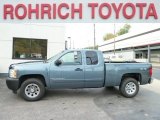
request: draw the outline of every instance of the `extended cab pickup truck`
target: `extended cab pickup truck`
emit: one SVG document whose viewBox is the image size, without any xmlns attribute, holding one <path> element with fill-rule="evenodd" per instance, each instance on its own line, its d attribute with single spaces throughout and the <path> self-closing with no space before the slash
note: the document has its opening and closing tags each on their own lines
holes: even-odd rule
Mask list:
<svg viewBox="0 0 160 120">
<path fill-rule="evenodd" d="M 152 82 L 151 75 L 152 77 L 152 68 L 151 64 L 146 63 L 126 62 L 105 62 L 103 56 L 102 52 L 97 50 L 66 50 L 45 61 L 30 62 L 13 64 L 9 68 L 9 76 L 6 81 L 7 85 L 15 94 L 19 88 L 19 92 L 22 98 L 29 101 L 35 101 L 41 99 L 45 93 L 45 89 L 61 89 L 68 88 L 66 89 L 83 88 L 95 88 L 108 87 L 119 86 L 119 89 L 123 96 L 130 98 L 135 96 L 139 90 L 139 85 L 148 84 Z"/>
</svg>

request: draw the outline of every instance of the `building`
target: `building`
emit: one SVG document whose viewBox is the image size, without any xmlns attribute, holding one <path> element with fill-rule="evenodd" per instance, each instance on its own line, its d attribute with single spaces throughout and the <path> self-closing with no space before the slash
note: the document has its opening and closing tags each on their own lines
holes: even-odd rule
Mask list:
<svg viewBox="0 0 160 120">
<path fill-rule="evenodd" d="M 62 24 L 0 24 L 0 76 L 6 76 L 8 71 L 8 68 L 10 64 L 15 63 L 30 61 L 37 60 L 43 60 L 47 58 L 49 58 L 59 52 L 65 49 L 65 26 Z"/>
<path fill-rule="evenodd" d="M 103 44 L 99 45 L 99 50 L 100 50 L 104 53 L 104 57 L 107 58 L 109 58 L 114 55 L 114 54 L 127 60 L 135 60 L 138 62 L 145 62 L 160 63 L 160 28 L 155 28 L 157 29 L 147 30 L 146 30 L 140 33 L 129 33 L 115 38 L 104 42 Z"/>
</svg>

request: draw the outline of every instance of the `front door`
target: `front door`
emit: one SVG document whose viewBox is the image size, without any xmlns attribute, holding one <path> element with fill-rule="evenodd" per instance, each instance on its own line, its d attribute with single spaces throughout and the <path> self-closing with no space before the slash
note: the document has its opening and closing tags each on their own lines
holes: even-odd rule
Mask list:
<svg viewBox="0 0 160 120">
<path fill-rule="evenodd" d="M 83 88 L 84 86 L 84 68 L 82 64 L 82 56 L 81 52 L 77 51 L 73 51 L 69 52 L 65 54 L 61 57 L 59 59 L 62 63 L 58 66 L 54 65 L 52 69 L 52 65 L 50 68 L 50 73 L 51 71 L 50 75 L 51 87 L 54 88 Z"/>
</svg>

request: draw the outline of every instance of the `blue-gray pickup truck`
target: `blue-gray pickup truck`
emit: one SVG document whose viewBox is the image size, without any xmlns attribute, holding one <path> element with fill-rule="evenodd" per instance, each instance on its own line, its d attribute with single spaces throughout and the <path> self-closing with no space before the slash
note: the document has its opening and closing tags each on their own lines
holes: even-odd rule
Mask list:
<svg viewBox="0 0 160 120">
<path fill-rule="evenodd" d="M 151 77 L 152 75 L 152 65 L 148 63 L 144 63 L 128 62 L 127 61 L 121 62 L 105 62 L 103 56 L 102 52 L 97 50 L 66 50 L 45 61 L 30 62 L 13 64 L 9 68 L 9 74 L 6 83 L 9 89 L 10 89 L 15 93 L 17 93 L 17 89 L 22 98 L 29 101 L 35 101 L 41 99 L 44 95 L 46 89 L 59 89 L 90 88 L 95 88 L 108 87 L 119 86 L 119 89 L 123 96 L 130 98 L 135 96 L 139 90 L 139 85 L 150 84 L 152 81 Z"/>
</svg>

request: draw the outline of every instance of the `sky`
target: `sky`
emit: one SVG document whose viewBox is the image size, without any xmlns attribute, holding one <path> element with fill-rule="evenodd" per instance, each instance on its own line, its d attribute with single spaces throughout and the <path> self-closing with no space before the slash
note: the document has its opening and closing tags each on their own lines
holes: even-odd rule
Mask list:
<svg viewBox="0 0 160 120">
<path fill-rule="evenodd" d="M 66 23 L 65 26 L 66 27 L 65 38 L 68 42 L 68 46 L 70 47 L 70 42 L 71 40 L 71 44 L 72 48 L 84 48 L 89 46 L 93 46 L 94 44 L 94 24 L 92 23 Z M 103 36 L 107 33 L 114 33 L 114 23 L 97 23 L 95 24 L 96 34 L 96 44 L 98 45 L 103 44 Z M 128 23 L 131 25 L 131 29 L 130 29 L 129 33 L 140 32 L 154 29 L 159 27 L 160 29 L 160 23 Z M 115 23 L 115 30 L 116 32 L 126 24 L 127 23 Z"/>
</svg>

